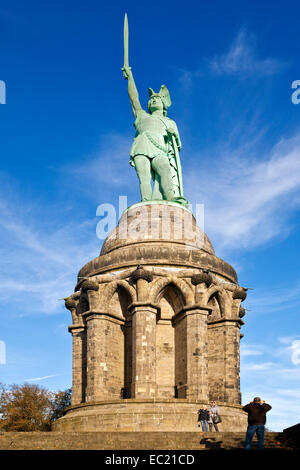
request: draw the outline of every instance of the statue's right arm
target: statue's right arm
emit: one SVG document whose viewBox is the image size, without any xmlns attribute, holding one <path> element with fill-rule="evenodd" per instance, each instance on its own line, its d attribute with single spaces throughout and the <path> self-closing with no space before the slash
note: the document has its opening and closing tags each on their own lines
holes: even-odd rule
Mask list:
<svg viewBox="0 0 300 470">
<path fill-rule="evenodd" d="M 138 111 L 142 110 L 141 104 L 140 104 L 138 92 L 133 78 L 132 72 L 130 67 L 129 67 L 124 66 L 122 70 L 123 70 L 123 74 L 124 78 L 128 80 L 128 92 L 134 116 L 136 117 L 138 112 Z"/>
</svg>

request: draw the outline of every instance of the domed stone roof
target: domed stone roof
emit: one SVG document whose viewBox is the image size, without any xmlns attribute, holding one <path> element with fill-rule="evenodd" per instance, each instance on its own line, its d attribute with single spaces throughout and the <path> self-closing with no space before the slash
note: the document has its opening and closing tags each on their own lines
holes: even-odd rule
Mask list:
<svg viewBox="0 0 300 470">
<path fill-rule="evenodd" d="M 134 246 L 141 243 L 154 245 L 157 244 L 161 245 L 178 244 L 181 248 L 184 246 L 188 249 L 196 249 L 205 251 L 214 255 L 214 250 L 210 241 L 205 233 L 197 226 L 195 218 L 191 212 L 178 204 L 168 204 L 147 204 L 131 206 L 122 216 L 117 226 L 108 236 L 103 244 L 100 255 L 104 255 L 116 249 L 127 246 Z"/>
<path fill-rule="evenodd" d="M 100 255 L 85 265 L 78 274 L 78 281 L 83 278 L 125 269 L 139 265 L 165 267 L 172 269 L 193 268 L 208 269 L 231 282 L 237 282 L 237 276 L 235 270 L 226 262 L 215 256 L 213 247 L 208 237 L 201 228 L 197 226 L 195 218 L 189 210 L 178 204 L 170 203 L 157 204 L 153 203 L 141 203 L 130 207 L 123 213 L 117 226 L 107 237 L 103 244 Z"/>
</svg>

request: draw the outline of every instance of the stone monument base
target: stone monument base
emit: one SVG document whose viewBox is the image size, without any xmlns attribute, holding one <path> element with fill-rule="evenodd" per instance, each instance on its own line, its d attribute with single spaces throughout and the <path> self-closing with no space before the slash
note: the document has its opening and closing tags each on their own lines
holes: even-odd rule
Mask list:
<svg viewBox="0 0 300 470">
<path fill-rule="evenodd" d="M 85 265 L 79 272 L 75 292 L 66 299 L 66 306 L 71 312 L 73 323 L 69 328 L 73 338 L 73 366 L 72 403 L 65 415 L 53 425 L 53 431 L 60 432 L 198 432 L 197 411 L 214 400 L 219 404 L 222 421 L 219 427 L 221 432 L 246 431 L 247 415 L 241 410 L 240 377 L 240 329 L 243 324 L 241 302 L 246 296 L 245 290 L 238 285 L 236 272 L 229 264 L 215 256 L 212 244 L 189 210 L 173 203 L 155 204 L 140 203 L 124 212 L 118 224 L 105 240 L 100 255 Z"/>
<path fill-rule="evenodd" d="M 125 399 L 121 400 L 114 400 L 102 402 L 86 403 L 69 407 L 64 417 L 54 422 L 52 431 L 59 432 L 134 432 L 151 431 L 172 432 L 177 431 L 188 432 L 199 431 L 197 419 L 197 412 L 200 407 L 209 405 L 199 401 L 192 401 L 185 399 L 168 399 L 164 400 L 144 399 Z M 218 425 L 221 432 L 227 432 L 231 431 L 240 432 L 244 432 L 247 426 L 247 415 L 242 410 L 240 405 L 231 405 L 218 403 L 222 420 Z"/>
</svg>

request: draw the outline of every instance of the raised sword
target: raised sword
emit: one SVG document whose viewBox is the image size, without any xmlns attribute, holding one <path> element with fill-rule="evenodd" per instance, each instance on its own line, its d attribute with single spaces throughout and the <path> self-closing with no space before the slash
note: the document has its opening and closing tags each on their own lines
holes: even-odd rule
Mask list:
<svg viewBox="0 0 300 470">
<path fill-rule="evenodd" d="M 128 20 L 127 13 L 125 13 L 124 22 L 124 67 L 129 67 L 129 47 L 128 45 L 129 41 L 129 37 Z"/>
</svg>

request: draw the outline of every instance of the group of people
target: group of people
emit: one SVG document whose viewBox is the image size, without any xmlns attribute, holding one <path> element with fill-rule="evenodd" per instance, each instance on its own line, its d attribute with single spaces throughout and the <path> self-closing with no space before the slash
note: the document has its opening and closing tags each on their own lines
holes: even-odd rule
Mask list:
<svg viewBox="0 0 300 470">
<path fill-rule="evenodd" d="M 219 431 L 218 427 L 218 423 L 222 422 L 221 421 L 221 418 L 219 412 L 219 408 L 216 403 L 215 401 L 211 401 L 210 405 L 207 409 L 204 405 L 204 407 L 198 410 L 198 422 L 199 422 L 198 426 L 202 425 L 201 426 L 203 432 L 208 432 L 208 427 L 209 425 L 209 430 L 211 433 L 214 425 L 215 432 Z"/>
<path fill-rule="evenodd" d="M 255 397 L 252 402 L 246 405 L 241 409 L 248 414 L 248 425 L 246 433 L 245 446 L 243 447 L 247 450 L 251 450 L 252 440 L 256 433 L 258 440 L 257 448 L 261 450 L 264 448 L 264 436 L 266 420 L 266 414 L 272 407 L 259 397 Z M 208 428 L 211 433 L 214 426 L 216 432 L 219 432 L 218 425 L 222 420 L 219 412 L 219 408 L 214 400 L 207 409 L 205 406 L 198 410 L 198 426 L 201 426 L 203 432 L 208 432 Z"/>
</svg>

